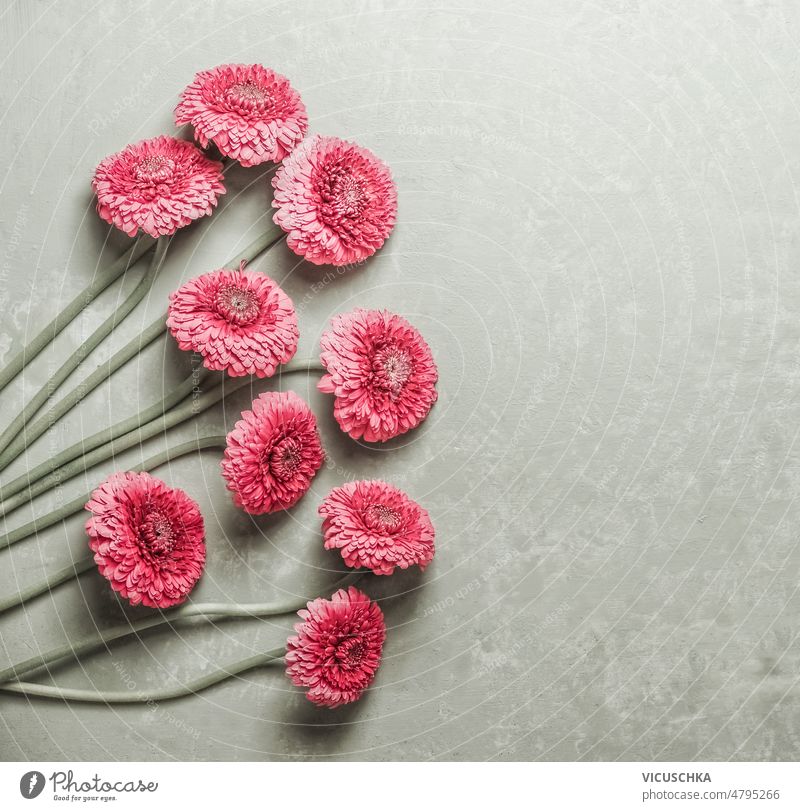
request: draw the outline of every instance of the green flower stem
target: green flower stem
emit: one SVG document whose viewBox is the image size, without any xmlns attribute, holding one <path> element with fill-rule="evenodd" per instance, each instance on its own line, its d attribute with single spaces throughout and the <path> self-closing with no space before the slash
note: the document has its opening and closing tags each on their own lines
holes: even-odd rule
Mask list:
<svg viewBox="0 0 800 811">
<path fill-rule="evenodd" d="M 199 396 L 164 413 L 164 400 L 142 413 L 156 412 L 162 415 L 138 428 L 141 415 L 137 415 L 70 447 L 53 458 L 46 468 L 51 471 L 25 489 L 0 504 L 0 515 L 5 516 L 29 500 L 66 481 L 94 466 L 169 429 L 191 418 L 223 399 L 224 395 L 250 382 L 248 378 L 244 378 L 227 387 L 227 391 L 224 383 Z M 83 454 L 85 446 L 95 446 L 93 451 Z"/>
<path fill-rule="evenodd" d="M 28 422 L 66 378 L 115 326 L 115 322 L 121 321 L 142 297 L 150 284 L 144 286 L 138 295 L 138 287 L 124 303 L 65 364 L 0 436 L 0 471 L 6 468 L 38 438 L 110 376 L 166 331 L 166 316 L 162 316 L 121 349 L 51 408 L 44 416 L 28 428 Z M 228 264 L 236 266 L 243 260 L 249 262 L 282 239 L 286 234 L 276 225 L 271 222 L 269 227 L 237 256 L 230 260 Z M 15 490 L 9 490 L 8 496 L 23 488 L 24 484 Z M 6 497 L 0 490 L 0 500 Z M 101 335 L 101 331 L 108 327 L 108 331 Z M 20 477 L 25 483 L 29 477 Z M 148 275 L 157 270 L 152 268 Z"/>
<path fill-rule="evenodd" d="M 104 648 L 116 640 L 162 626 L 170 626 L 188 619 L 201 618 L 212 622 L 224 618 L 262 618 L 293 613 L 306 606 L 308 598 L 295 598 L 281 602 L 244 604 L 212 603 L 191 603 L 132 622 L 121 624 L 72 642 L 66 643 L 45 653 L 33 657 L 19 664 L 0 670 L 0 684 L 28 676 L 57 662 L 67 659 L 78 659 L 83 655 Z M 331 589 L 332 593 L 353 584 L 366 573 L 363 569 L 348 573 L 338 580 Z"/>
<path fill-rule="evenodd" d="M 270 219 L 270 223 L 266 230 L 249 245 L 237 256 L 226 263 L 225 267 L 232 266 L 236 269 L 242 261 L 251 262 L 262 253 L 281 241 L 286 237 L 286 233 Z"/>
<path fill-rule="evenodd" d="M 280 661 L 286 650 L 282 647 L 246 658 L 224 668 L 219 669 L 187 683 L 150 692 L 120 691 L 98 691 L 69 688 L 63 688 L 33 683 L 16 682 L 0 685 L 1 691 L 39 697 L 80 702 L 108 704 L 113 703 L 147 703 L 168 700 L 194 694 L 204 689 L 247 671 Z"/>
<path fill-rule="evenodd" d="M 63 329 L 82 313 L 85 308 L 99 295 L 149 251 L 154 247 L 156 241 L 149 237 L 143 236 L 138 239 L 104 272 L 37 334 L 35 338 L 22 348 L 0 372 L 0 392 L 4 389 L 25 366 L 39 355 L 57 336 Z"/>
<path fill-rule="evenodd" d="M 58 402 L 45 414 L 29 426 L 25 427 L 0 456 L 0 470 L 4 469 L 60 419 L 80 402 L 92 391 L 126 363 L 166 331 L 166 315 L 162 315 L 141 333 L 111 357 L 108 362 L 97 367 L 94 372 Z M 19 479 L 27 482 L 27 475 Z M 19 490 L 9 490 L 9 495 Z"/>
<path fill-rule="evenodd" d="M 32 585 L 13 595 L 0 601 L 0 614 L 16 607 L 45 593 L 93 568 L 95 564 L 93 558 L 89 557 L 76 561 L 57 571 L 48 578 L 46 582 Z"/>
<path fill-rule="evenodd" d="M 36 496 L 129 448 L 137 445 L 201 413 L 228 395 L 252 382 L 249 377 L 224 380 L 218 386 L 169 410 L 169 403 L 178 396 L 174 391 L 163 400 L 140 413 L 71 446 L 0 490 L 0 517 L 4 517 Z M 289 362 L 277 375 L 301 371 L 309 372 L 323 370 L 317 360 Z M 197 382 L 190 377 L 181 385 L 184 392 L 192 390 Z M 24 479 L 24 488 L 19 487 L 20 479 Z M 17 491 L 12 495 L 8 495 L 11 489 Z M 94 449 L 86 454 L 87 447 Z"/>
<path fill-rule="evenodd" d="M 89 457 L 90 453 L 119 437 L 123 436 L 167 413 L 171 408 L 185 399 L 199 383 L 201 378 L 197 377 L 197 373 L 193 373 L 178 385 L 173 388 L 166 397 L 135 415 L 74 444 L 47 461 L 38 465 L 0 489 L 0 515 L 4 516 L 48 488 L 52 482 L 43 488 L 37 483 L 49 476 L 55 476 L 59 469 L 68 463 L 81 457 Z M 19 498 L 12 498 L 18 494 Z"/>
<path fill-rule="evenodd" d="M 0 537 L 0 549 L 6 548 L 38 532 L 50 527 L 83 510 L 86 503 L 90 499 L 91 493 L 87 493 L 65 504 L 60 508 L 40 517 L 35 518 L 26 524 Z M 150 471 L 169 461 L 191 452 L 211 448 L 225 448 L 226 436 L 211 436 L 192 440 L 161 452 L 146 460 L 139 466 L 133 468 L 134 471 Z"/>
<path fill-rule="evenodd" d="M 0 451 L 4 452 L 15 439 L 21 435 L 24 442 L 24 427 L 68 377 L 77 369 L 87 355 L 95 349 L 133 309 L 143 298 L 151 286 L 164 259 L 169 242 L 168 238 L 162 237 L 157 242 L 156 249 L 147 271 L 141 278 L 133 290 L 118 307 L 95 331 L 64 363 L 50 378 L 10 424 L 0 435 Z M 0 471 L 16 457 L 4 455 L 0 464 Z"/>
</svg>

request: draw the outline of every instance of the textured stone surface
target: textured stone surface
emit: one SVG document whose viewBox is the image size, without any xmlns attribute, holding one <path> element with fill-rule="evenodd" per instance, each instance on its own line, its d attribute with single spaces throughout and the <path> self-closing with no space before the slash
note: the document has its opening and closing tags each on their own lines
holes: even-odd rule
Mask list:
<svg viewBox="0 0 800 811">
<path fill-rule="evenodd" d="M 797 759 L 797 546 L 798 306 L 798 8 L 788 0 L 666 3 L 651 0 L 450 2 L 186 3 L 87 4 L 72 2 L 10 2 L 3 15 L 3 166 L 0 218 L 0 353 L 26 338 L 104 267 L 125 243 L 94 215 L 88 178 L 99 159 L 133 140 L 173 131 L 170 112 L 193 71 L 227 61 L 260 61 L 288 75 L 304 95 L 313 130 L 356 139 L 391 163 L 400 189 L 400 222 L 385 250 L 360 271 L 338 278 L 294 260 L 283 247 L 257 263 L 282 283 L 298 305 L 302 335 L 299 358 L 312 355 L 328 316 L 354 306 L 387 306 L 416 322 L 434 348 L 441 367 L 440 402 L 421 430 L 384 448 L 361 447 L 337 432 L 330 401 L 302 377 L 285 381 L 317 409 L 331 462 L 299 507 L 284 516 L 252 520 L 234 510 L 221 484 L 215 451 L 176 462 L 160 474 L 197 497 L 209 520 L 209 564 L 198 598 L 252 600 L 285 593 L 325 594 L 337 561 L 322 549 L 316 507 L 329 488 L 349 477 L 386 477 L 426 504 L 438 529 L 438 555 L 425 575 L 410 573 L 366 584 L 385 608 L 390 636 L 375 688 L 361 703 L 335 712 L 316 710 L 275 669 L 252 672 L 190 698 L 151 706 L 86 706 L 0 697 L 0 755 L 7 759 L 728 759 Z M 285 640 L 290 620 L 229 622 L 149 635 L 53 673 L 59 683 L 136 690 L 198 675 Z M 178 281 L 219 266 L 261 231 L 270 194 L 261 170 L 235 170 L 220 213 L 177 238 L 152 296 L 116 331 L 116 347 L 158 314 Z M 186 374 L 186 358 L 164 341 L 153 345 L 3 474 L 4 482 L 76 438 L 154 401 Z M 92 573 L 0 621 L 2 665 L 119 619 L 123 611 Z M 0 594 L 84 552 L 80 518 L 0 555 Z M 67 332 L 58 352 L 48 352 L 1 398 L 3 423 L 114 306 L 117 286 Z M 172 436 L 221 432 L 250 400 L 244 391 Z M 111 464 L 75 479 L 37 511 L 91 488 Z M 164 446 L 160 438 L 115 460 L 123 468 Z M 83 374 L 108 355 L 108 345 L 85 362 Z"/>
</svg>

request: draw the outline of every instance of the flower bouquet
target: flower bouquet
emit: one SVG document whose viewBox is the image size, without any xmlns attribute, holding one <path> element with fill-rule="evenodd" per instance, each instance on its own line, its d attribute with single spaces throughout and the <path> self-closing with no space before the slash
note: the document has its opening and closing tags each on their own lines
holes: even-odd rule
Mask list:
<svg viewBox="0 0 800 811">
<path fill-rule="evenodd" d="M 167 333 L 199 364 L 184 383 L 135 415 L 84 437 L 0 488 L 0 513 L 5 517 L 41 494 L 119 453 L 196 416 L 248 382 L 293 372 L 320 374 L 318 389 L 333 396 L 333 414 L 342 431 L 357 441 L 385 442 L 419 426 L 436 402 L 437 369 L 431 350 L 419 332 L 402 316 L 383 310 L 358 309 L 335 316 L 322 336 L 320 358 L 296 360 L 299 332 L 295 305 L 277 281 L 248 265 L 268 249 L 287 249 L 314 265 L 344 266 L 364 262 L 383 246 L 397 219 L 397 192 L 388 167 L 368 149 L 333 136 L 308 135 L 308 117 L 300 95 L 286 78 L 263 66 L 235 64 L 203 71 L 183 90 L 175 111 L 175 125 L 191 127 L 196 143 L 164 134 L 129 146 L 99 162 L 92 181 L 99 216 L 133 240 L 124 254 L 0 370 L 0 387 L 5 387 L 105 289 L 145 257 L 150 257 L 138 284 L 76 353 L 65 362 L 0 435 L 0 471 L 22 456 L 27 446 L 145 347 Z M 0 671 L 0 689 L 12 693 L 90 702 L 150 701 L 187 695 L 249 668 L 283 660 L 287 676 L 318 706 L 334 707 L 356 701 L 371 684 L 380 664 L 387 629 L 379 605 L 368 596 L 370 578 L 417 566 L 423 571 L 434 557 L 434 528 L 427 511 L 399 488 L 380 480 L 348 481 L 332 489 L 319 506 L 323 548 L 339 552 L 348 573 L 332 586 L 332 597 L 299 604 L 274 602 L 245 604 L 199 603 L 189 599 L 204 570 L 208 540 L 200 507 L 188 493 L 157 478 L 152 471 L 178 456 L 207 448 L 222 450 L 220 469 L 235 508 L 254 515 L 290 510 L 306 495 L 326 456 L 314 412 L 297 393 L 268 390 L 258 395 L 230 432 L 168 447 L 136 469 L 108 474 L 91 492 L 0 536 L 0 549 L 33 538 L 41 530 L 86 509 L 87 556 L 29 588 L 0 600 L 0 611 L 8 611 L 88 571 L 99 573 L 122 601 L 154 610 L 152 615 L 81 638 Z M 284 649 L 268 651 L 182 686 L 146 695 L 70 689 L 23 680 L 47 665 L 99 649 L 115 639 L 190 618 L 278 616 L 297 611 L 300 618 Z M 245 168 L 273 162 L 273 212 L 268 230 L 225 267 L 203 273 L 171 292 L 163 315 L 39 416 L 50 397 L 144 297 L 167 263 L 170 237 L 196 220 L 211 215 L 225 190 L 224 174 L 231 161 Z M 214 375 L 221 379 L 198 397 L 198 380 Z"/>
</svg>

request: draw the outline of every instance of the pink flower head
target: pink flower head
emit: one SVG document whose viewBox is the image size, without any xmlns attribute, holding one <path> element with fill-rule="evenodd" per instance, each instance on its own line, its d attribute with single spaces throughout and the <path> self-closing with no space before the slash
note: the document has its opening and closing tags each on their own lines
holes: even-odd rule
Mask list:
<svg viewBox="0 0 800 811">
<path fill-rule="evenodd" d="M 292 250 L 314 264 L 330 264 L 338 266 L 358 262 L 374 254 L 382 245 L 394 227 L 397 210 L 397 192 L 388 166 L 368 150 L 338 138 L 315 135 L 305 140 L 280 167 L 273 178 L 275 214 L 274 221 L 288 234 L 287 243 Z"/>
<path fill-rule="evenodd" d="M 328 600 L 319 598 L 307 604 L 307 608 L 298 612 L 303 622 L 294 626 L 297 635 L 287 639 L 286 674 L 296 686 L 308 688 L 307 698 L 315 704 L 331 708 L 356 701 L 372 681 L 379 665 L 386 632 L 384 620 L 380 607 L 352 585 L 348 590 L 339 590 Z"/>
<path fill-rule="evenodd" d="M 266 162 L 283 160 L 303 138 L 307 130 L 307 113 L 299 95 L 286 78 L 259 64 L 249 65 L 232 64 L 219 66 L 199 73 L 183 92 L 175 113 L 175 121 L 178 126 L 191 124 L 194 128 L 195 137 L 204 148 L 212 140 L 221 153 L 248 167 Z"/>
<path fill-rule="evenodd" d="M 244 411 L 241 418 L 227 437 L 227 445 L 221 465 L 228 489 L 233 492 L 235 504 L 250 514 L 270 513 L 293 506 L 307 491 L 314 476 L 323 463 L 324 457 L 315 417 L 307 404 L 294 392 L 265 392 L 252 403 L 252 410 Z"/>
<path fill-rule="evenodd" d="M 339 549 L 347 566 L 352 568 L 367 567 L 377 575 L 392 575 L 396 566 L 404 569 L 417 564 L 423 571 L 434 556 L 434 530 L 428 512 L 401 490 L 382 481 L 358 481 L 348 483 L 331 491 L 318 509 L 323 518 L 324 545 L 326 549 Z"/>
<path fill-rule="evenodd" d="M 328 373 L 318 383 L 319 391 L 335 394 L 334 415 L 341 428 L 354 439 L 363 438 L 367 442 L 384 441 L 404 433 L 422 423 L 437 398 L 436 385 L 438 373 L 430 348 L 416 329 L 402 317 L 386 311 L 357 309 L 349 313 L 337 315 L 332 320 L 332 328 L 321 337 L 321 360 Z"/>
<path fill-rule="evenodd" d="M 183 602 L 202 574 L 205 562 L 204 523 L 198 506 L 183 490 L 171 488 L 162 481 L 145 472 L 114 473 L 93 492 L 85 508 L 93 514 L 85 524 L 90 546 L 101 574 L 109 580 L 111 587 L 134 605 L 142 604 L 154 608 L 166 608 Z"/>
<path fill-rule="evenodd" d="M 292 302 L 276 282 L 263 273 L 244 271 L 245 261 L 238 270 L 220 269 L 191 280 L 170 295 L 167 325 L 181 349 L 202 354 L 206 369 L 225 370 L 232 377 L 250 375 L 265 377 L 273 375 L 277 366 L 290 360 L 296 352 L 299 335 L 295 310 Z"/>
<path fill-rule="evenodd" d="M 140 229 L 154 238 L 171 234 L 195 220 L 211 214 L 219 195 L 224 193 L 221 163 L 209 159 L 192 143 L 167 136 L 161 136 L 130 145 L 120 152 L 105 158 L 95 170 L 92 186 L 97 196 L 97 210 L 100 217 L 133 237 Z"/>
</svg>

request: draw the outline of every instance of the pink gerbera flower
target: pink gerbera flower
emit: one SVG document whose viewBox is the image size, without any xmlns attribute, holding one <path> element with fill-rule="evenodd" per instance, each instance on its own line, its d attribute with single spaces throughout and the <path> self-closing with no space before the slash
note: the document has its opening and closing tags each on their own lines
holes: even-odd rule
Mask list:
<svg viewBox="0 0 800 811">
<path fill-rule="evenodd" d="M 379 666 L 386 630 L 381 609 L 363 593 L 354 587 L 336 592 L 330 600 L 319 598 L 307 604 L 307 609 L 297 612 L 304 622 L 294 625 L 297 635 L 287 639 L 286 674 L 296 686 L 308 688 L 307 698 L 315 704 L 332 708 L 358 700 L 363 692 L 371 683 Z"/>
<path fill-rule="evenodd" d="M 263 514 L 289 508 L 295 504 L 307 491 L 314 476 L 323 463 L 324 457 L 315 417 L 307 404 L 294 392 L 265 392 L 252 403 L 252 410 L 244 411 L 241 418 L 227 437 L 227 445 L 221 465 L 228 489 L 233 492 L 235 504 L 251 514 Z"/>
<path fill-rule="evenodd" d="M 162 481 L 145 472 L 114 473 L 93 492 L 85 508 L 93 514 L 85 524 L 90 546 L 101 574 L 109 580 L 111 587 L 134 605 L 142 604 L 153 608 L 166 608 L 183 602 L 202 574 L 205 561 L 204 522 L 198 506 L 183 490 L 171 488 Z"/>
<path fill-rule="evenodd" d="M 232 64 L 219 66 L 199 73 L 183 92 L 175 113 L 176 125 L 191 124 L 194 128 L 195 137 L 204 148 L 212 140 L 222 154 L 240 162 L 245 167 L 284 159 L 303 138 L 307 130 L 307 113 L 299 95 L 286 78 L 259 64 L 249 65 Z"/>
<path fill-rule="evenodd" d="M 100 217 L 133 237 L 139 229 L 153 237 L 172 234 L 194 220 L 211 214 L 219 195 L 226 191 L 222 181 L 222 164 L 209 159 L 192 143 L 167 136 L 160 136 L 130 145 L 120 152 L 103 159 L 95 171 L 92 185 L 97 197 L 97 210 Z"/>
<path fill-rule="evenodd" d="M 274 221 L 288 234 L 287 243 L 292 250 L 314 264 L 330 264 L 338 266 L 358 262 L 374 254 L 382 245 L 394 227 L 397 210 L 397 192 L 388 167 L 368 150 L 338 138 L 315 135 L 305 140 L 280 167 L 273 178 L 275 214 Z"/>
<path fill-rule="evenodd" d="M 318 509 L 323 518 L 324 545 L 326 549 L 339 549 L 347 566 L 352 568 L 367 567 L 377 575 L 392 575 L 396 566 L 404 569 L 417 564 L 423 571 L 434 556 L 434 530 L 428 512 L 401 490 L 382 481 L 352 481 L 331 491 Z"/>
<path fill-rule="evenodd" d="M 370 442 L 385 441 L 416 427 L 424 420 L 437 398 L 436 385 L 438 373 L 431 351 L 419 332 L 404 318 L 386 311 L 357 309 L 349 313 L 337 315 L 332 320 L 332 328 L 321 337 L 321 360 L 327 371 L 318 384 L 319 390 L 335 395 L 334 415 L 341 428 L 352 437 Z"/>
<path fill-rule="evenodd" d="M 299 335 L 295 310 L 292 302 L 276 282 L 263 273 L 244 271 L 245 261 L 238 270 L 220 269 L 191 280 L 170 295 L 167 325 L 181 349 L 198 353 L 203 356 L 205 367 L 212 370 L 226 370 L 230 376 L 255 375 L 259 377 L 271 377 L 278 365 L 286 363 L 296 352 Z"/>
</svg>

